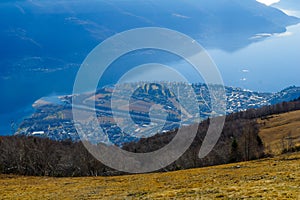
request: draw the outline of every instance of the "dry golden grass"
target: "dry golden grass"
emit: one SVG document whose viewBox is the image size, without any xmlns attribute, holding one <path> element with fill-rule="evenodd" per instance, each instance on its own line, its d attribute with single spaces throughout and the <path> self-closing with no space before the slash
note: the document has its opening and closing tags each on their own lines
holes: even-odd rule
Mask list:
<svg viewBox="0 0 300 200">
<path fill-rule="evenodd" d="M 219 199 L 241 199 L 245 198 L 250 199 L 300 199 L 300 153 L 293 153 L 284 155 L 274 158 L 224 165 L 195 169 L 172 172 L 122 176 L 112 177 L 92 177 L 68 178 L 29 177 L 10 175 L 0 175 L 0 199 L 102 199 Z"/>
<path fill-rule="evenodd" d="M 289 148 L 289 142 L 291 142 L 296 146 L 300 146 L 300 111 L 296 111 L 277 115 L 272 115 L 270 119 L 260 120 L 257 122 L 261 124 L 260 135 L 265 145 L 267 152 L 273 154 L 280 154 L 284 148 Z"/>
<path fill-rule="evenodd" d="M 279 156 L 272 158 L 240 163 L 216 166 L 204 168 L 178 171 L 174 172 L 108 177 L 57 178 L 43 177 L 30 177 L 10 175 L 0 175 L 0 199 L 106 199 L 245 199 L 300 199 L 300 153 L 294 153 Z M 295 145 L 300 145 L 300 111 L 285 113 L 287 114 L 275 115 L 270 119 L 262 120 L 257 120 L 261 125 L 260 135 L 264 143 L 272 153 L 280 153 L 282 150 L 282 138 L 291 137 Z"/>
</svg>

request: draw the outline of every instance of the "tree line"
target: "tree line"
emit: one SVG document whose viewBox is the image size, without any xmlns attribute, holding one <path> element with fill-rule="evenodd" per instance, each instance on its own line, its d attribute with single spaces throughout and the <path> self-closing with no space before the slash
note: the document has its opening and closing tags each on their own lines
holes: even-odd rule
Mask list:
<svg viewBox="0 0 300 200">
<path fill-rule="evenodd" d="M 4 136 L 0 138 L 0 172 L 24 175 L 49 176 L 96 176 L 119 175 L 125 173 L 116 171 L 104 165 L 93 157 L 85 148 L 81 142 L 63 141 L 53 141 L 49 139 L 35 137 L 15 136 Z M 278 104 L 231 114 L 226 117 L 224 128 L 220 137 L 215 147 L 205 158 L 201 159 L 198 156 L 199 151 L 210 123 L 210 119 L 205 120 L 198 125 L 191 126 L 198 126 L 197 134 L 192 144 L 189 148 L 178 160 L 159 171 L 168 171 L 206 166 L 243 161 L 265 157 L 263 142 L 259 136 L 259 126 L 256 121 L 257 118 L 265 118 L 273 114 L 278 114 L 296 110 L 300 110 L 300 98 L 291 102 L 285 102 Z M 165 133 L 156 135 L 149 138 L 144 138 L 136 142 L 124 144 L 122 148 L 125 150 L 137 153 L 151 152 L 161 148 L 170 142 L 178 131 L 176 130 Z M 184 131 L 188 134 L 189 128 L 185 127 Z"/>
</svg>

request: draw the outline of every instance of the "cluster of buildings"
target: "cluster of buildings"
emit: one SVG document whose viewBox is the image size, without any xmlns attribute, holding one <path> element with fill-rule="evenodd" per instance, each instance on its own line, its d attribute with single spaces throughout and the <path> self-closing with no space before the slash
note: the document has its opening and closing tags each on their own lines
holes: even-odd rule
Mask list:
<svg viewBox="0 0 300 200">
<path fill-rule="evenodd" d="M 87 108 L 92 105 L 90 101 L 95 101 L 95 105 L 99 128 L 93 126 L 91 122 L 85 122 L 79 125 L 85 127 L 85 136 L 89 141 L 111 143 L 118 145 L 128 142 L 140 140 L 138 139 L 152 136 L 158 133 L 162 133 L 173 130 L 184 125 L 189 125 L 212 116 L 211 99 L 207 85 L 203 84 L 171 83 L 127 83 L 114 87 L 101 88 L 96 95 L 86 95 L 82 103 L 82 109 Z M 73 123 L 71 111 L 72 107 L 71 102 L 72 96 L 59 97 L 63 103 L 59 104 L 48 104 L 37 108 L 32 117 L 23 121 L 16 134 L 31 136 L 46 137 L 55 140 L 69 140 L 76 141 L 81 140 Z M 275 97 L 278 99 L 285 95 L 290 94 L 288 91 L 283 91 L 282 95 L 278 94 L 251 92 L 253 91 L 245 90 L 239 88 L 225 87 L 226 97 L 226 113 L 236 112 L 271 104 Z M 296 92 L 300 93 L 298 87 Z M 98 131 L 100 127 L 101 135 Z M 295 87 L 290 89 L 294 91 Z"/>
</svg>

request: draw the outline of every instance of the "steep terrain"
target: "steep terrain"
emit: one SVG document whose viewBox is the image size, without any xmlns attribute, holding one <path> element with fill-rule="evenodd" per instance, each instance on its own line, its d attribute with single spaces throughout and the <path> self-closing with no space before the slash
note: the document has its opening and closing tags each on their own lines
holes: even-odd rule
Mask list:
<svg viewBox="0 0 300 200">
<path fill-rule="evenodd" d="M 167 0 L 163 2 L 150 0 L 138 1 L 130 0 L 122 1 L 116 0 L 112 1 L 102 0 L 74 1 L 46 0 L 8 0 L 0 2 L 0 17 L 5 20 L 0 20 L 0 45 L 6 48 L 1 48 L 0 59 L 0 89 L 2 97 L 0 108 L 0 131 L 6 135 L 11 133 L 10 121 L 16 121 L 31 113 L 30 106 L 37 99 L 47 95 L 71 93 L 75 76 L 80 65 L 89 52 L 97 45 L 105 39 L 119 32 L 134 28 L 147 27 L 163 27 L 176 30 L 191 36 L 207 49 L 218 49 L 227 51 L 232 53 L 256 42 L 260 42 L 277 33 L 284 33 L 289 25 L 298 23 L 299 19 L 286 15 L 277 9 L 260 4 L 253 0 L 240 1 L 236 0 L 190 0 L 186 1 L 176 0 Z M 171 59 L 157 52 L 140 59 L 136 59 L 136 56 L 131 57 L 118 66 L 123 66 L 125 70 L 130 70 L 134 66 L 146 63 L 156 63 L 169 64 Z M 124 74 L 118 69 L 113 71 L 113 75 L 105 79 L 103 85 L 114 83 Z M 228 76 L 227 80 L 238 80 L 229 84 L 242 86 L 239 81 L 241 77 L 234 77 Z M 267 83 L 262 90 L 273 90 Z M 281 87 L 293 83 L 287 80 L 285 83 L 281 82 Z M 252 84 L 251 88 L 259 88 Z M 243 62 L 242 66 L 249 65 Z M 225 73 L 231 74 L 232 70 Z"/>
</svg>

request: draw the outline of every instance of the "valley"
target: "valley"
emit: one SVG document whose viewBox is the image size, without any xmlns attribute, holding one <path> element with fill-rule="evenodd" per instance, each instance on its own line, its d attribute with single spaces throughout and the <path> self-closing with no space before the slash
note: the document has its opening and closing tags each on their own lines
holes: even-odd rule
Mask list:
<svg viewBox="0 0 300 200">
<path fill-rule="evenodd" d="M 296 99 L 300 96 L 300 87 L 293 86 L 276 93 L 262 93 L 246 90 L 240 88 L 215 86 L 216 90 L 220 94 L 224 89 L 226 94 L 226 110 L 219 109 L 212 112 L 212 102 L 207 85 L 203 84 L 197 84 L 189 85 L 185 83 L 131 83 L 113 87 L 104 87 L 98 90 L 95 95 L 89 93 L 72 96 L 72 95 L 49 98 L 38 100 L 34 105 L 36 112 L 31 116 L 23 121 L 16 132 L 16 135 L 36 136 L 48 138 L 59 141 L 69 139 L 73 141 L 81 140 L 74 126 L 72 107 L 73 106 L 81 113 L 86 113 L 87 117 L 91 112 L 96 112 L 98 121 L 103 133 L 96 135 L 93 127 L 89 125 L 85 132 L 89 137 L 91 141 L 96 141 L 106 143 L 111 142 L 117 145 L 121 145 L 127 142 L 138 141 L 140 137 L 146 138 L 156 134 L 171 131 L 182 126 L 190 125 L 206 119 L 210 117 L 239 112 L 254 108 L 259 108 L 263 106 L 272 105 L 285 101 L 290 101 Z M 79 99 L 76 104 L 72 104 L 72 97 Z M 153 105 L 160 106 L 156 108 L 156 115 L 153 109 Z M 91 121 L 87 120 L 81 122 L 87 125 Z"/>
<path fill-rule="evenodd" d="M 253 199 L 300 199 L 300 193 L 299 186 L 300 180 L 300 151 L 281 154 L 284 149 L 280 147 L 288 147 L 288 150 L 299 150 L 300 145 L 299 140 L 299 110 L 279 114 L 265 115 L 256 119 L 259 128 L 258 132 L 264 146 L 265 153 L 271 153 L 277 156 L 268 155 L 271 157 L 244 162 L 241 162 L 175 171 L 169 171 L 166 167 L 163 172 L 133 175 L 74 177 L 70 178 L 64 177 L 59 178 L 46 176 L 22 176 L 7 174 L 0 174 L 0 189 L 1 199 L 238 199 L 242 198 Z M 278 109 L 272 112 L 278 112 L 281 106 L 286 106 L 286 109 L 296 107 L 297 102 L 289 102 L 275 105 L 268 108 Z M 49 152 L 55 152 L 58 144 L 52 143 L 48 141 L 46 146 L 43 146 L 50 157 L 53 155 Z M 233 114 L 227 117 L 231 120 L 244 116 L 245 120 L 254 111 L 250 109 L 247 114 L 244 112 Z M 224 156 L 228 159 L 230 155 L 225 149 L 224 137 L 216 147 L 215 152 L 221 157 L 220 145 L 227 152 Z M 257 113 L 271 110 L 266 107 L 256 110 Z M 237 119 L 237 124 L 228 124 L 229 127 L 239 125 L 241 119 Z M 288 143 L 289 138 L 293 138 L 293 144 Z M 50 160 L 46 159 L 47 165 L 51 166 Z M 284 146 L 281 146 L 282 137 L 284 140 Z M 57 151 L 53 156 L 57 159 Z M 39 141 L 31 138 L 32 142 Z M 76 154 L 77 159 L 82 155 Z M 243 128 L 247 124 L 240 124 Z M 35 153 L 36 148 L 30 153 Z M 68 146 L 72 144 L 68 143 L 64 144 Z M 35 160 L 31 156 L 30 161 Z"/>
</svg>

